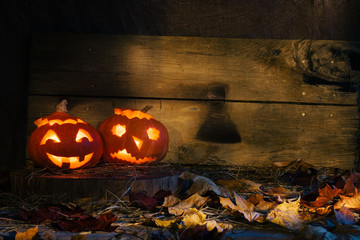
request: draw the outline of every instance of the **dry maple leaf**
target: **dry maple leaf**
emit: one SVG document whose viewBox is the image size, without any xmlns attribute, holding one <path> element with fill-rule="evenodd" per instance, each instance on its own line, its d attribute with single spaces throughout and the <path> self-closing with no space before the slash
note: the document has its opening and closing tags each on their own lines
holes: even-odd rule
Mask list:
<svg viewBox="0 0 360 240">
<path fill-rule="evenodd" d="M 197 193 L 194 194 L 188 198 L 179 202 L 174 206 L 170 207 L 168 207 L 168 212 L 171 214 L 176 215 L 180 215 L 184 213 L 184 212 L 188 212 L 190 207 L 191 208 L 194 207 L 199 208 L 205 204 L 207 202 L 208 198 L 206 197 L 202 197 Z"/>
<path fill-rule="evenodd" d="M 299 213 L 300 203 L 300 197 L 299 199 L 293 202 L 285 202 L 280 204 L 273 210 L 267 215 L 267 220 L 271 222 L 282 226 L 288 229 L 293 230 L 299 230 L 303 228 L 305 222 L 301 219 L 301 217 Z"/>
<path fill-rule="evenodd" d="M 355 192 L 354 196 L 350 197 L 345 196 L 341 195 L 340 194 L 340 199 L 334 206 L 335 209 L 339 209 L 343 207 L 344 205 L 347 209 L 352 210 L 360 210 L 360 194 L 356 188 L 355 187 Z"/>
<path fill-rule="evenodd" d="M 235 199 L 236 203 L 236 206 L 229 198 L 225 198 L 219 197 L 221 203 L 223 207 L 228 208 L 232 210 L 237 211 L 243 214 L 246 219 L 250 222 L 256 221 L 256 220 L 260 219 L 263 215 L 260 213 L 254 211 L 255 207 L 253 203 L 247 201 L 247 200 L 240 196 L 235 193 L 234 194 Z"/>
<path fill-rule="evenodd" d="M 341 190 L 336 188 L 337 187 L 331 188 L 327 183 L 326 186 L 324 188 L 320 189 L 319 190 L 319 195 L 315 201 L 313 202 L 309 202 L 309 205 L 313 207 L 321 207 L 323 206 L 334 199 L 334 197 L 338 196 L 338 195 Z"/>
<path fill-rule="evenodd" d="M 200 211 L 195 208 L 190 208 L 188 212 L 183 214 L 184 215 L 181 221 L 182 221 L 183 226 L 187 228 L 192 227 L 205 225 L 207 229 L 207 231 L 211 231 L 216 228 L 218 233 L 228 229 L 232 229 L 232 224 L 218 223 L 214 220 L 206 220 L 206 214 Z"/>
<path fill-rule="evenodd" d="M 340 193 L 341 195 L 345 195 L 349 196 L 354 194 L 355 192 L 355 186 L 354 184 L 355 176 L 352 172 L 350 176 L 348 179 L 347 179 L 345 184 L 343 188 L 344 189 L 341 189 Z"/>
<path fill-rule="evenodd" d="M 240 196 L 235 193 L 234 192 L 234 196 L 238 210 L 243 210 L 254 211 L 255 207 L 254 204 L 251 203 L 247 201 L 247 200 Z"/>
</svg>

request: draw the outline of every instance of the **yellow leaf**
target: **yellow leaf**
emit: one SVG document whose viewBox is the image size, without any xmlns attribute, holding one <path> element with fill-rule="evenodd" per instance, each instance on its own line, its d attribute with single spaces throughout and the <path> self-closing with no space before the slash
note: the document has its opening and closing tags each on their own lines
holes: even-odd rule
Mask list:
<svg viewBox="0 0 360 240">
<path fill-rule="evenodd" d="M 16 231 L 17 232 L 15 238 L 15 240 L 31 240 L 36 238 L 37 236 L 38 238 L 38 226 L 37 226 L 33 228 L 31 228 L 29 229 L 24 232 L 20 232 Z"/>
<path fill-rule="evenodd" d="M 274 223 L 282 226 L 288 229 L 295 230 L 299 230 L 303 227 L 304 223 L 299 213 L 300 203 L 300 197 L 299 199 L 293 202 L 285 202 L 281 204 L 278 205 L 275 209 L 270 211 L 270 212 L 267 216 L 267 220 Z"/>
<path fill-rule="evenodd" d="M 334 208 L 337 209 L 341 209 L 343 206 L 350 210 L 360 210 L 360 194 L 356 188 L 355 187 L 355 192 L 354 196 L 350 197 L 345 196 L 341 195 L 340 194 L 340 199 L 335 205 L 334 203 Z"/>
<path fill-rule="evenodd" d="M 211 221 L 205 221 L 206 227 L 208 231 L 212 231 L 215 227 L 216 228 L 218 233 L 223 232 L 225 230 L 231 229 L 234 227 L 230 224 L 222 223 L 218 223 L 214 220 L 209 220 Z"/>
<path fill-rule="evenodd" d="M 188 213 L 186 213 L 182 220 L 183 224 L 184 222 L 185 227 L 191 227 L 199 225 L 203 225 L 206 218 L 206 215 L 200 211 L 199 211 L 195 208 L 190 208 Z"/>
<path fill-rule="evenodd" d="M 175 219 L 167 220 L 153 219 L 154 221 L 157 225 L 157 226 L 161 227 L 165 227 L 166 228 L 173 224 L 174 223 L 178 220 L 176 217 Z"/>
</svg>

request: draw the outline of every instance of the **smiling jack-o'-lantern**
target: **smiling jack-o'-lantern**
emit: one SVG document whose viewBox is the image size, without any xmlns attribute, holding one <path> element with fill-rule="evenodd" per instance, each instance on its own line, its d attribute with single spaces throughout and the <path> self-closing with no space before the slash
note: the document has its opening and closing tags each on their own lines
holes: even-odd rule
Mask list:
<svg viewBox="0 0 360 240">
<path fill-rule="evenodd" d="M 100 135 L 95 128 L 79 118 L 74 117 L 64 112 L 56 112 L 44 118 L 41 118 L 34 122 L 38 126 L 36 128 L 29 138 L 28 151 L 30 157 L 36 165 L 46 168 L 67 169 L 76 169 L 84 167 L 92 166 L 99 162 L 103 149 L 103 143 Z M 67 103 L 63 101 L 63 105 Z"/>
<path fill-rule="evenodd" d="M 164 158 L 167 152 L 169 143 L 169 136 L 166 127 L 149 114 L 138 110 L 116 108 L 113 115 L 108 118 L 100 125 L 98 129 L 104 140 L 104 149 L 103 158 L 108 162 L 123 164 L 133 164 L 137 165 L 155 163 Z"/>
</svg>

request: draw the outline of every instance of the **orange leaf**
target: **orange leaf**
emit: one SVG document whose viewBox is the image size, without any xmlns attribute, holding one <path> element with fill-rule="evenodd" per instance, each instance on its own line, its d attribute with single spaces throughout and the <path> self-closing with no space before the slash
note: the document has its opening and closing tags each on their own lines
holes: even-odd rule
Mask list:
<svg viewBox="0 0 360 240">
<path fill-rule="evenodd" d="M 351 176 L 347 179 L 346 183 L 340 193 L 342 195 L 347 195 L 349 196 L 354 194 L 355 192 L 354 179 L 355 181 L 355 174 L 354 176 L 351 172 Z"/>
<path fill-rule="evenodd" d="M 354 210 L 360 210 L 360 194 L 356 188 L 355 187 L 355 192 L 354 196 L 350 197 L 345 196 L 341 195 L 340 194 L 340 199 L 334 206 L 335 209 L 339 209 L 343 207 L 343 206 L 347 208 L 347 209 Z"/>
<path fill-rule="evenodd" d="M 28 230 L 24 232 L 20 232 L 16 231 L 16 233 L 15 240 L 30 240 L 35 239 L 38 235 L 38 226 L 36 226 L 36 227 L 28 229 Z"/>
<path fill-rule="evenodd" d="M 336 188 L 337 187 L 331 188 L 327 183 L 326 186 L 324 188 L 320 189 L 319 190 L 319 195 L 317 199 L 313 202 L 310 202 L 309 205 L 315 207 L 319 207 L 323 206 L 330 201 L 331 201 L 338 195 L 341 190 Z"/>
</svg>

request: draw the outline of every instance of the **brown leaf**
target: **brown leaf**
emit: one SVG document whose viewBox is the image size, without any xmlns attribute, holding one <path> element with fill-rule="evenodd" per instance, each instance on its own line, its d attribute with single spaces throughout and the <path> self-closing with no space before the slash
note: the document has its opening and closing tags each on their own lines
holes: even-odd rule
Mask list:
<svg viewBox="0 0 360 240">
<path fill-rule="evenodd" d="M 297 193 L 295 193 L 287 189 L 282 186 L 280 186 L 276 188 L 271 188 L 266 190 L 265 194 L 273 196 L 277 196 L 286 197 L 297 195 L 299 194 Z"/>
<path fill-rule="evenodd" d="M 168 212 L 171 214 L 176 215 L 180 215 L 184 213 L 189 211 L 189 208 L 195 207 L 198 208 L 204 205 L 208 200 L 208 198 L 206 197 L 202 197 L 198 194 L 196 193 L 194 194 L 188 198 L 179 202 L 179 203 L 174 206 L 168 208 Z"/>
<path fill-rule="evenodd" d="M 257 194 L 253 194 L 248 197 L 247 200 L 249 202 L 254 204 L 255 205 L 264 200 L 263 197 L 263 195 L 258 193 Z"/>
<path fill-rule="evenodd" d="M 277 206 L 277 203 L 275 202 L 269 202 L 262 200 L 255 206 L 255 211 L 260 212 L 267 212 L 273 209 Z"/>
</svg>

